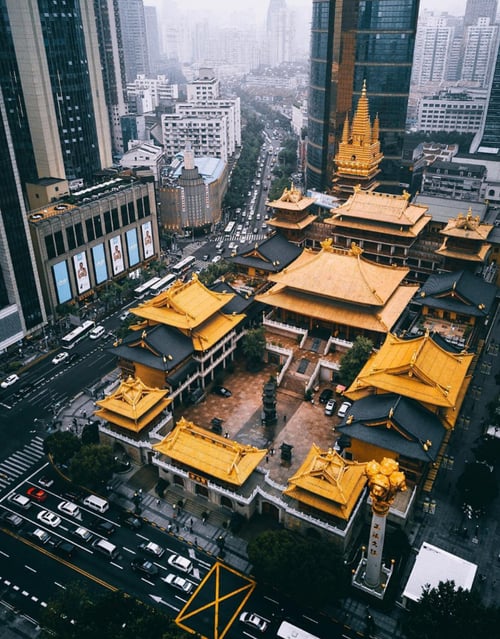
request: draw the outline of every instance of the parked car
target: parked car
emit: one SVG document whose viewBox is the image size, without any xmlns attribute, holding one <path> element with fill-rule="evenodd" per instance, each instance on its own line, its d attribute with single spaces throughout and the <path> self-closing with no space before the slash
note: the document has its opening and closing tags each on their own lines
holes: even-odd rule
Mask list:
<svg viewBox="0 0 500 639">
<path fill-rule="evenodd" d="M 329 388 L 325 388 L 320 394 L 319 399 L 320 403 L 322 403 L 326 404 L 333 396 L 333 390 Z"/>
<path fill-rule="evenodd" d="M 328 416 L 332 416 L 334 412 L 336 407 L 336 400 L 334 399 L 329 399 L 326 404 L 325 407 L 324 414 Z"/>
<path fill-rule="evenodd" d="M 63 351 L 59 353 L 52 359 L 52 365 L 56 365 L 62 362 L 68 358 L 69 357 L 69 353 L 67 351 Z"/>
<path fill-rule="evenodd" d="M 151 541 L 146 541 L 148 542 L 143 542 L 138 545 L 139 549 L 158 558 L 162 557 L 165 552 L 165 549 L 159 545 Z"/>
<path fill-rule="evenodd" d="M 239 621 L 251 627 L 256 630 L 263 632 L 267 629 L 268 625 L 267 621 L 255 613 L 245 612 L 240 613 Z"/>
<path fill-rule="evenodd" d="M 193 589 L 193 584 L 186 579 L 173 573 L 169 573 L 164 577 L 162 577 L 162 581 L 173 587 L 178 589 L 187 594 L 191 593 Z"/>
<path fill-rule="evenodd" d="M 45 491 L 35 486 L 31 486 L 31 487 L 27 489 L 26 494 L 29 498 L 36 502 L 41 503 L 47 499 L 48 495 Z"/>
<path fill-rule="evenodd" d="M 227 398 L 232 396 L 232 392 L 230 390 L 223 386 L 218 385 L 214 387 L 213 391 L 214 393 Z"/>
<path fill-rule="evenodd" d="M 156 577 L 158 573 L 158 567 L 149 560 L 139 557 L 134 557 L 131 562 L 131 567 L 134 572 L 139 572 L 147 576 L 152 577 Z"/>
<path fill-rule="evenodd" d="M 188 559 L 180 555 L 176 554 L 172 554 L 168 559 L 168 564 L 173 567 L 182 572 L 188 573 L 192 572 L 193 568 L 192 562 Z"/>
<path fill-rule="evenodd" d="M 347 413 L 351 407 L 352 403 L 348 401 L 344 401 L 341 405 L 337 413 L 337 416 L 343 418 Z"/>
<path fill-rule="evenodd" d="M 5 378 L 0 385 L 1 387 L 5 389 L 14 384 L 19 380 L 19 376 L 16 374 L 12 374 Z"/>
<path fill-rule="evenodd" d="M 59 516 L 52 512 L 47 510 L 41 510 L 37 515 L 37 519 L 42 523 L 49 526 L 54 528 L 60 525 L 62 520 Z"/>
</svg>

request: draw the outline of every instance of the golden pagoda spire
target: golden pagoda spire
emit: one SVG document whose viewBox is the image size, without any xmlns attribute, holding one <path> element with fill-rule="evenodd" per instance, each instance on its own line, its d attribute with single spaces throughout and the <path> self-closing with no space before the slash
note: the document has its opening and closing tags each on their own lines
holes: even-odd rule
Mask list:
<svg viewBox="0 0 500 639">
<path fill-rule="evenodd" d="M 357 142 L 360 144 L 367 143 L 371 143 L 372 138 L 371 131 L 371 127 L 369 113 L 369 106 L 366 88 L 366 80 L 364 80 L 362 90 L 352 124 L 352 138 L 355 143 Z"/>
<path fill-rule="evenodd" d="M 349 117 L 347 113 L 344 123 L 342 138 L 342 143 L 347 144 L 349 141 Z"/>
<path fill-rule="evenodd" d="M 379 141 L 379 132 L 380 126 L 378 114 L 377 113 L 374 119 L 372 131 L 372 143 L 375 143 Z"/>
</svg>

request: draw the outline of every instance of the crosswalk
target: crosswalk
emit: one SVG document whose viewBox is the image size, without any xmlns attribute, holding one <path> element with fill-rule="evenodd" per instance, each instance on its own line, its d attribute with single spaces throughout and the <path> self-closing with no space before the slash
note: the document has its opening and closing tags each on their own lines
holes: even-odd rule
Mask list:
<svg viewBox="0 0 500 639">
<path fill-rule="evenodd" d="M 8 457 L 0 462 L 0 490 L 5 489 L 19 477 L 27 473 L 29 469 L 33 467 L 44 455 L 43 444 L 43 439 L 39 436 L 35 436 L 31 441 L 26 444 L 23 448 L 13 453 Z"/>
</svg>

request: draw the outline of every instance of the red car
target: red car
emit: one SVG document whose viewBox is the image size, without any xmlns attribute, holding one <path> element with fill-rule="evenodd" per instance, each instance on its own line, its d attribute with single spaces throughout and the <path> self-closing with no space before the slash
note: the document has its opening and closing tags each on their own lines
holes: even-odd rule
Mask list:
<svg viewBox="0 0 500 639">
<path fill-rule="evenodd" d="M 28 488 L 26 492 L 27 496 L 31 499 L 39 503 L 43 502 L 47 499 L 48 495 L 45 491 L 39 488 L 33 486 Z"/>
</svg>

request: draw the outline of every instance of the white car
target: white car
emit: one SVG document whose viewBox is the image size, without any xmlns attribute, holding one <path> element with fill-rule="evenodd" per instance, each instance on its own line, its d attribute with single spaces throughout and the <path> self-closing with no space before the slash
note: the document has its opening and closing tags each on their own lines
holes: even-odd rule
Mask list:
<svg viewBox="0 0 500 639">
<path fill-rule="evenodd" d="M 52 364 L 56 365 L 62 362 L 68 358 L 69 357 L 69 353 L 65 351 L 63 351 L 59 353 L 52 359 Z"/>
<path fill-rule="evenodd" d="M 41 510 L 37 515 L 37 519 L 41 522 L 49 526 L 54 528 L 60 525 L 62 519 L 54 513 L 50 511 L 46 510 Z"/>
<path fill-rule="evenodd" d="M 193 565 L 190 560 L 180 555 L 176 554 L 172 554 L 168 560 L 168 564 L 182 572 L 191 573 L 193 569 Z"/>
<path fill-rule="evenodd" d="M 78 538 L 80 540 L 86 543 L 90 543 L 91 540 L 92 542 L 93 537 L 92 533 L 87 529 L 83 527 L 79 527 L 73 531 L 74 536 Z"/>
<path fill-rule="evenodd" d="M 337 416 L 343 418 L 347 413 L 351 407 L 353 403 L 346 401 L 344 401 L 341 405 L 337 413 Z"/>
<path fill-rule="evenodd" d="M 59 511 L 65 514 L 73 517 L 77 517 L 80 515 L 80 511 L 79 507 L 75 504 L 69 501 L 61 501 L 57 507 Z"/>
<path fill-rule="evenodd" d="M 264 632 L 268 626 L 268 622 L 264 619 L 255 613 L 243 612 L 239 618 L 240 622 L 244 623 L 259 631 Z"/>
<path fill-rule="evenodd" d="M 159 545 L 153 542 L 149 541 L 148 542 L 144 542 L 139 545 L 139 549 L 147 553 L 159 558 L 163 556 L 165 549 Z"/>
<path fill-rule="evenodd" d="M 1 388 L 7 388 L 12 385 L 16 383 L 19 379 L 19 376 L 16 374 L 11 374 L 0 384 Z"/>
<path fill-rule="evenodd" d="M 176 575 L 172 573 L 168 573 L 165 577 L 162 577 L 162 581 L 163 581 L 169 585 L 178 589 L 187 594 L 191 593 L 193 589 L 193 583 L 184 578 Z"/>
</svg>

